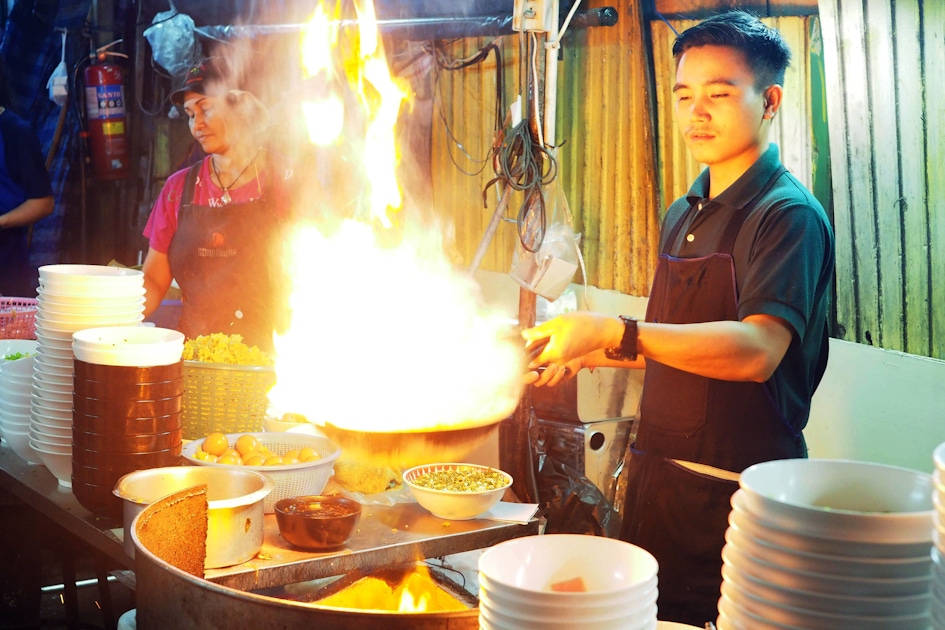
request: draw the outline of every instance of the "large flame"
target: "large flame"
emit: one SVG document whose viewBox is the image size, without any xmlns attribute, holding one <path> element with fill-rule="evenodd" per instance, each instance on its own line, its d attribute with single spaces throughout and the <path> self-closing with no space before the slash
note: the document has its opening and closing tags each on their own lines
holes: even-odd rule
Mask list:
<svg viewBox="0 0 945 630">
<path fill-rule="evenodd" d="M 362 431 L 383 432 L 463 428 L 496 422 L 512 413 L 521 394 L 523 362 L 520 340 L 511 335 L 508 320 L 482 306 L 478 287 L 466 273 L 452 266 L 445 252 L 442 233 L 435 225 L 413 223 L 397 216 L 402 198 L 396 175 L 398 156 L 394 128 L 406 93 L 392 81 L 377 30 L 371 1 L 358 6 L 360 32 L 354 45 L 332 30 L 333 21 L 320 9 L 302 46 L 306 71 L 326 77 L 320 84 L 356 94 L 324 93 L 318 101 L 348 104 L 344 116 L 364 123 L 344 126 L 347 133 L 356 128 L 362 136 L 341 138 L 346 150 L 361 146 L 363 201 L 371 210 L 330 230 L 313 227 L 299 230 L 290 248 L 293 285 L 291 300 L 292 323 L 286 334 L 275 338 L 277 382 L 269 396 L 275 410 L 301 413 L 314 422 Z M 308 118 L 309 127 L 325 127 L 325 117 Z M 324 107 L 311 107 L 308 112 L 325 112 Z M 326 54 L 324 43 L 332 43 L 331 55 Z M 338 59 L 340 50 L 348 57 Z"/>
</svg>

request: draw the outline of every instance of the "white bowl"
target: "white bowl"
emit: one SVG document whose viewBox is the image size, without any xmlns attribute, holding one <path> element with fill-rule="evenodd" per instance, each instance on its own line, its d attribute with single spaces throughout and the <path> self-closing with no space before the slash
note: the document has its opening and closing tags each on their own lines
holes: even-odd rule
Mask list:
<svg viewBox="0 0 945 630">
<path fill-rule="evenodd" d="M 854 615 L 902 615 L 919 614 L 929 609 L 930 597 L 928 593 L 899 597 L 886 597 L 878 596 L 868 597 L 833 595 L 822 593 L 785 588 L 754 577 L 729 565 L 723 565 L 722 572 L 723 580 L 733 583 L 741 589 L 774 604 L 790 605 L 828 613 Z"/>
<path fill-rule="evenodd" d="M 58 316 L 53 314 L 38 312 L 35 318 L 37 323 L 52 330 L 70 330 L 74 332 L 93 327 L 120 326 L 128 326 L 135 325 L 143 320 L 143 307 L 123 312 L 112 312 L 103 314 Z"/>
<path fill-rule="evenodd" d="M 42 404 L 47 406 L 72 410 L 73 393 L 70 391 L 64 391 L 60 388 L 46 387 L 35 383 L 32 389 L 33 396 L 32 400 L 34 404 L 38 401 Z"/>
<path fill-rule="evenodd" d="M 40 266 L 38 270 L 40 285 L 48 291 L 51 287 L 59 287 L 67 289 L 76 289 L 80 288 L 90 291 L 105 288 L 122 287 L 126 289 L 143 287 L 143 273 L 139 270 L 121 267 L 79 264 L 55 264 Z"/>
<path fill-rule="evenodd" d="M 18 412 L 22 412 L 21 407 L 26 407 L 28 412 L 30 401 L 30 392 L 31 388 L 28 386 L 23 386 L 18 389 L 8 389 L 6 388 L 0 389 L 0 406 L 6 406 L 11 407 L 11 411 Z"/>
<path fill-rule="evenodd" d="M 27 388 L 31 387 L 33 379 L 33 372 L 31 367 L 30 373 L 24 375 L 8 374 L 4 373 L 0 374 L 0 388 L 13 388 L 18 390 L 27 387 Z M 30 365 L 32 366 L 34 362 L 30 360 Z"/>
<path fill-rule="evenodd" d="M 747 511 L 743 491 L 739 490 L 732 494 L 732 508 L 729 515 L 729 522 L 738 527 L 755 538 L 778 546 L 803 552 L 839 555 L 856 558 L 925 558 L 928 554 L 928 544 L 924 542 L 895 544 L 840 541 L 806 535 L 795 530 L 783 529 Z"/>
<path fill-rule="evenodd" d="M 37 344 L 36 340 L 26 339 L 0 339 L 0 365 L 5 364 L 7 360 L 2 358 L 15 353 L 33 353 Z"/>
<path fill-rule="evenodd" d="M 144 308 L 144 297 L 133 296 L 126 298 L 109 299 L 107 305 L 98 302 L 84 303 L 71 303 L 51 300 L 40 297 L 38 303 L 40 311 L 55 318 L 66 319 L 71 315 L 92 315 L 123 312 L 134 312 Z"/>
<path fill-rule="evenodd" d="M 29 429 L 32 433 L 34 438 L 43 441 L 58 441 L 67 440 L 71 445 L 73 436 L 73 431 L 72 427 L 65 427 L 50 425 L 31 424 Z"/>
<path fill-rule="evenodd" d="M 41 461 L 58 480 L 59 485 L 70 488 L 72 487 L 71 479 L 72 473 L 72 456 L 71 449 L 67 452 L 55 452 L 31 440 L 30 445 L 37 453 Z"/>
<path fill-rule="evenodd" d="M 184 335 L 178 331 L 169 329 L 149 326 L 122 326 L 118 327 L 91 328 L 73 334 L 73 351 L 76 358 L 84 362 L 103 365 L 141 367 L 170 365 L 181 361 L 184 344 Z"/>
<path fill-rule="evenodd" d="M 61 305 L 97 305 L 108 307 L 121 304 L 130 300 L 139 299 L 145 295 L 146 291 L 145 287 L 122 287 L 120 291 L 91 292 L 82 290 L 77 290 L 61 292 L 53 288 L 48 288 L 41 283 L 37 290 L 37 298 L 38 302 Z M 66 287 L 74 289 L 76 287 Z"/>
<path fill-rule="evenodd" d="M 30 443 L 33 448 L 37 450 L 37 445 L 41 448 L 54 453 L 72 453 L 72 437 L 51 437 L 47 434 L 37 431 L 35 427 L 31 427 L 30 434 Z"/>
<path fill-rule="evenodd" d="M 751 466 L 740 474 L 740 488 L 744 490 L 746 509 L 752 513 L 784 527 L 809 535 L 840 540 L 894 543 L 930 541 L 930 522 L 932 507 L 932 482 L 930 474 L 904 468 L 866 462 L 814 459 L 789 459 L 764 462 Z"/>
<path fill-rule="evenodd" d="M 731 544 L 726 544 L 722 550 L 723 563 L 727 564 L 738 571 L 782 588 L 800 591 L 815 592 L 832 595 L 874 597 L 906 597 L 927 594 L 932 577 L 904 578 L 863 578 L 839 576 L 826 576 L 812 572 L 788 569 L 774 565 L 761 558 L 750 556 Z"/>
<path fill-rule="evenodd" d="M 718 630 L 803 630 L 794 626 L 772 623 L 740 607 L 731 600 L 726 593 L 719 599 L 719 611 Z"/>
<path fill-rule="evenodd" d="M 0 374 L 4 377 L 18 375 L 24 375 L 31 374 L 37 344 L 37 340 L 12 340 L 2 339 L 0 342 Z M 27 356 L 17 359 L 4 359 L 4 357 L 13 355 L 17 353 L 27 354 Z M 23 343 L 10 343 L 15 341 Z"/>
<path fill-rule="evenodd" d="M 506 491 L 512 484 L 512 478 L 509 474 L 497 469 L 482 465 L 458 463 L 437 463 L 417 466 L 407 470 L 402 475 L 403 481 L 419 504 L 437 517 L 449 520 L 467 520 L 475 518 L 486 512 L 499 502 Z M 448 473 L 452 471 L 459 473 L 485 474 L 504 479 L 500 486 L 485 490 L 443 490 L 429 488 L 416 483 L 422 476 Z"/>
<path fill-rule="evenodd" d="M 503 542 L 489 548 L 480 556 L 478 564 L 479 574 L 499 585 L 509 594 L 540 602 L 568 602 L 580 606 L 593 605 L 628 593 L 645 591 L 651 584 L 650 580 L 657 575 L 658 564 L 650 553 L 634 545 L 615 539 L 585 535 L 563 534 L 548 534 L 520 538 Z M 583 592 L 559 592 L 550 590 L 552 585 L 578 578 L 582 579 L 587 590 Z"/>
<path fill-rule="evenodd" d="M 936 447 L 933 452 L 933 461 L 936 468 L 940 470 L 945 471 L 945 441 Z"/>
<path fill-rule="evenodd" d="M 39 407 L 34 405 L 31 411 L 31 427 L 35 425 L 61 427 L 72 426 L 73 422 L 73 416 L 71 411 L 66 412 L 48 411 Z"/>
<path fill-rule="evenodd" d="M 545 619 L 574 622 L 580 619 L 586 620 L 589 615 L 604 618 L 618 617 L 629 610 L 638 610 L 657 603 L 658 595 L 657 581 L 655 575 L 652 581 L 652 587 L 638 593 L 632 592 L 618 596 L 604 602 L 596 602 L 591 606 L 580 606 L 571 601 L 546 602 L 533 601 L 528 597 L 518 596 L 501 585 L 490 580 L 483 574 L 479 574 L 479 594 L 480 602 L 484 599 L 488 600 L 493 609 L 515 616 L 536 619 Z"/>
<path fill-rule="evenodd" d="M 622 615 L 608 619 L 595 618 L 591 615 L 586 618 L 579 617 L 576 621 L 558 621 L 546 619 L 527 619 L 508 614 L 490 607 L 488 602 L 479 604 L 479 618 L 485 620 L 490 627 L 514 630 L 574 630 L 578 628 L 582 630 L 648 630 L 656 627 L 656 603 L 638 611 L 624 611 Z"/>
<path fill-rule="evenodd" d="M 29 431 L 22 431 L 4 430 L 3 437 L 16 455 L 30 464 L 42 464 L 39 454 L 29 445 Z"/>
<path fill-rule="evenodd" d="M 30 399 L 30 407 L 37 407 L 49 414 L 63 413 L 67 412 L 72 413 L 72 400 L 65 401 L 61 400 L 54 400 L 48 396 L 48 391 L 40 393 L 34 391 Z"/>
<path fill-rule="evenodd" d="M 835 575 L 845 577 L 886 578 L 907 578 L 928 576 L 931 570 L 931 559 L 927 553 L 921 558 L 851 558 L 833 554 L 824 554 L 805 552 L 770 544 L 754 538 L 738 528 L 737 525 L 730 525 L 725 534 L 725 541 L 752 556 L 764 558 L 766 562 L 783 568 L 806 571 L 827 576 Z"/>
<path fill-rule="evenodd" d="M 892 628 L 899 630 L 928 630 L 929 611 L 927 606 L 922 612 L 908 615 L 875 616 L 857 615 L 842 615 L 819 612 L 798 607 L 777 604 L 767 601 L 741 589 L 733 583 L 723 581 L 721 591 L 723 597 L 728 597 L 738 606 L 771 622 L 813 630 L 855 629 L 860 630 L 888 630 Z"/>
</svg>

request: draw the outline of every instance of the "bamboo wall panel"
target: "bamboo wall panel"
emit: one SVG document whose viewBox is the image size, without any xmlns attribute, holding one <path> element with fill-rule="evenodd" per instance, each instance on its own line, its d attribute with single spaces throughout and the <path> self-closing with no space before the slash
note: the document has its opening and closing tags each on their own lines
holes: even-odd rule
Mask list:
<svg viewBox="0 0 945 630">
<path fill-rule="evenodd" d="M 837 251 L 837 316 L 839 337 L 880 347 L 940 358 L 945 357 L 945 218 L 945 117 L 942 105 L 941 69 L 945 63 L 945 3 L 916 0 L 878 0 L 867 2 L 824 0 L 820 3 L 826 73 L 833 78 L 834 89 L 827 91 Z"/>
<path fill-rule="evenodd" d="M 633 295 L 647 295 L 655 263 L 659 209 L 650 94 L 647 89 L 648 45 L 639 8 L 630 0 L 614 2 L 589 1 L 588 7 L 617 6 L 621 18 L 615 28 L 571 29 L 564 38 L 559 63 L 556 124 L 560 180 L 568 197 L 575 231 L 581 233 L 588 284 Z M 455 73 L 439 72 L 437 91 L 444 122 L 435 114 L 433 129 L 433 183 L 436 208 L 456 225 L 456 250 L 467 262 L 471 261 L 498 200 L 494 191 L 489 194 L 489 208 L 483 209 L 479 192 L 493 175 L 491 164 L 474 178 L 461 173 L 449 156 L 458 152 L 450 133 L 475 157 L 485 157 L 491 147 L 495 88 L 493 57 L 488 62 Z M 517 236 L 513 221 L 504 221 L 482 263 L 482 269 L 504 272 L 509 270 Z M 510 103 L 520 88 L 518 36 L 503 38 L 506 91 Z M 453 44 L 450 55 L 459 58 L 475 53 L 486 41 L 469 40 Z M 522 200 L 515 195 L 505 219 L 514 219 Z"/>
</svg>

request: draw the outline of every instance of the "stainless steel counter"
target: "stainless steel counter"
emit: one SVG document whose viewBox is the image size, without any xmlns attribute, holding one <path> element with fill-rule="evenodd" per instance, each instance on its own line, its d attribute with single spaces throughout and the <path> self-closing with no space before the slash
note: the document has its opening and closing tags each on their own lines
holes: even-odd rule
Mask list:
<svg viewBox="0 0 945 630">
<path fill-rule="evenodd" d="M 524 525 L 478 519 L 466 521 L 448 521 L 435 517 L 414 502 L 388 506 L 365 505 L 358 528 L 345 548 L 331 553 L 311 553 L 294 549 L 280 537 L 274 514 L 266 515 L 264 543 L 257 557 L 240 565 L 207 571 L 206 579 L 236 589 L 253 590 L 343 574 L 356 569 L 367 570 L 488 547 L 505 540 L 538 533 L 537 518 Z M 121 523 L 95 517 L 78 502 L 70 490 L 59 485 L 54 476 L 42 465 L 29 465 L 4 444 L 0 448 L 0 486 L 122 566 L 133 569 L 134 561 L 123 550 Z"/>
</svg>

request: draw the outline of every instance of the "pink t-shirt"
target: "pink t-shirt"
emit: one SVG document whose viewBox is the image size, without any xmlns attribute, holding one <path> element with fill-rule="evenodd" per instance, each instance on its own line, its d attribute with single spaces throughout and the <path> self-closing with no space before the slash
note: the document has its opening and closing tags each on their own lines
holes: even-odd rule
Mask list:
<svg viewBox="0 0 945 630">
<path fill-rule="evenodd" d="M 143 232 L 149 243 L 149 247 L 161 253 L 167 254 L 178 225 L 178 212 L 185 182 L 190 166 L 172 174 L 165 183 L 152 208 L 150 216 Z M 210 156 L 202 161 L 195 184 L 193 202 L 200 206 L 221 207 L 225 205 L 222 201 L 223 190 L 214 184 L 211 177 Z M 263 194 L 264 171 L 259 171 L 258 175 L 245 184 L 229 190 L 231 200 L 230 205 L 247 203 L 261 198 Z M 274 190 L 269 192 L 268 197 L 281 218 L 287 215 L 288 190 L 285 184 L 292 178 L 292 171 L 287 168 L 276 179 Z"/>
</svg>

